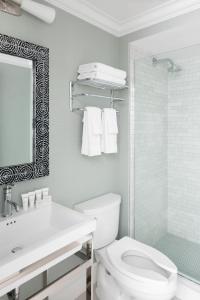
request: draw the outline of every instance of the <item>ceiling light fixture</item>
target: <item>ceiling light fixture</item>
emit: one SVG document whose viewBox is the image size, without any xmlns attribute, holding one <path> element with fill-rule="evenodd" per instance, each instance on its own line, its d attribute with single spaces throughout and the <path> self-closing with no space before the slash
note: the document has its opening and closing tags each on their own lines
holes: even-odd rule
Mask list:
<svg viewBox="0 0 200 300">
<path fill-rule="evenodd" d="M 0 10 L 7 13 L 17 16 L 20 16 L 23 10 L 45 22 L 50 24 L 54 21 L 56 13 L 54 8 L 49 7 L 31 0 L 0 0 Z"/>
</svg>

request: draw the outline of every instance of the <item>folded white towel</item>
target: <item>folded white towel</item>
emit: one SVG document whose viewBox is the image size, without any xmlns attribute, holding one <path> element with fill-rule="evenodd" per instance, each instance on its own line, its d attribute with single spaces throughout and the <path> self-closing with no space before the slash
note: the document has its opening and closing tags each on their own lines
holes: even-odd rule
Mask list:
<svg viewBox="0 0 200 300">
<path fill-rule="evenodd" d="M 103 109 L 102 118 L 102 126 L 103 130 L 102 141 L 101 147 L 102 145 L 102 152 L 107 153 L 117 153 L 118 149 L 117 148 L 117 136 L 118 132 L 117 119 L 116 110 L 112 108 L 105 108 Z"/>
<path fill-rule="evenodd" d="M 83 124 L 82 146 L 81 153 L 84 155 L 90 156 L 94 156 L 101 155 L 101 146 L 102 126 L 101 113 L 101 109 L 96 107 L 86 107 L 86 110 L 84 111 Z"/>
<path fill-rule="evenodd" d="M 102 80 L 108 82 L 112 84 L 126 85 L 126 81 L 124 79 L 120 79 L 118 78 L 102 72 L 86 72 L 78 75 L 78 80 L 91 79 L 95 79 Z"/>
<path fill-rule="evenodd" d="M 99 63 L 95 62 L 97 63 L 92 63 L 80 65 L 78 69 L 78 73 L 93 72 L 93 71 L 102 72 L 118 78 L 124 80 L 126 79 L 127 75 L 127 73 L 125 71 L 115 68 L 112 67 L 101 63 Z"/>
</svg>

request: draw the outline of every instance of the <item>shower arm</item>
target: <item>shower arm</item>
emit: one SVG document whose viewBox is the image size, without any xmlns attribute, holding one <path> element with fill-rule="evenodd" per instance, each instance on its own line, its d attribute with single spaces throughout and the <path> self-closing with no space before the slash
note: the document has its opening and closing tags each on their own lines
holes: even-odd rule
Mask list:
<svg viewBox="0 0 200 300">
<path fill-rule="evenodd" d="M 172 59 L 168 58 L 158 59 L 154 57 L 153 60 L 153 62 L 155 65 L 159 63 L 160 62 L 164 62 L 162 63 L 166 62 L 171 65 L 169 66 L 172 67 L 174 66 L 174 61 L 173 63 Z"/>
</svg>

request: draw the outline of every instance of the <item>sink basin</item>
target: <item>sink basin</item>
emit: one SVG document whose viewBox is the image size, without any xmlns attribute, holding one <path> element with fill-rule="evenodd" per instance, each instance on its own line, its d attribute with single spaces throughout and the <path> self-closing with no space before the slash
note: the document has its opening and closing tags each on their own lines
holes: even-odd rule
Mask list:
<svg viewBox="0 0 200 300">
<path fill-rule="evenodd" d="M 53 202 L 50 205 L 30 210 L 26 212 L 22 211 L 9 218 L 0 218 L 0 281 L 4 280 L 8 277 L 18 272 L 29 265 L 43 258 L 65 246 L 91 233 L 95 230 L 96 224 L 95 220 L 73 210 Z"/>
</svg>

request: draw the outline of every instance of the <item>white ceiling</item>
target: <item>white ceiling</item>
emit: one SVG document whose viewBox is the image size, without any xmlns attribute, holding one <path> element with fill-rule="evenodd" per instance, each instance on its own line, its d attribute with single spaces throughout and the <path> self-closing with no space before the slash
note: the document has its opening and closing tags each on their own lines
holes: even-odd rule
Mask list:
<svg viewBox="0 0 200 300">
<path fill-rule="evenodd" d="M 109 17 L 117 22 L 122 23 L 129 21 L 132 18 L 137 15 L 142 14 L 148 10 L 153 8 L 156 6 L 161 5 L 169 1 L 170 0 L 80 0 L 80 2 L 84 3 L 94 9 L 98 10 L 99 12 L 100 13 L 105 14 Z"/>
<path fill-rule="evenodd" d="M 150 26 L 190 12 L 200 8 L 200 0 L 45 0 L 48 2 L 80 18 L 112 34 L 119 37 L 127 34 Z"/>
</svg>

